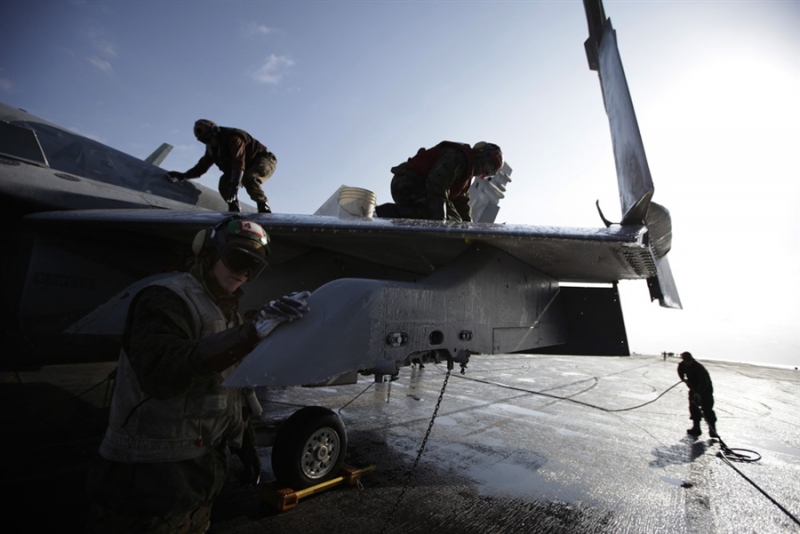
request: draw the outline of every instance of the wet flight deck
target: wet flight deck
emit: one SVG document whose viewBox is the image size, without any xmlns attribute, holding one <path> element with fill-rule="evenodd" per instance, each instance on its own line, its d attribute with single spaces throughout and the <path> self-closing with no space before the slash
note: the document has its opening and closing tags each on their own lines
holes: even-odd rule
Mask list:
<svg viewBox="0 0 800 534">
<path fill-rule="evenodd" d="M 688 418 L 686 386 L 677 382 L 677 359 L 658 356 L 592 357 L 504 355 L 473 357 L 464 376 L 457 367 L 451 374 L 424 452 L 413 475 L 408 479 L 442 389 L 447 366 L 428 364 L 424 369 L 404 368 L 395 382 L 374 384 L 369 376 L 350 386 L 260 391 L 268 419 L 283 417 L 306 405 L 322 405 L 339 412 L 348 430 L 349 446 L 346 461 L 356 467 L 377 466 L 355 486 L 341 486 L 304 499 L 294 509 L 280 513 L 261 502 L 259 490 L 239 483 L 240 464 L 233 458 L 228 484 L 214 506 L 212 533 L 296 532 L 499 533 L 645 533 L 800 532 L 800 371 L 702 360 L 714 382 L 719 434 L 729 448 L 750 450 L 762 457 L 753 463 L 729 463 L 718 456 L 722 446 L 705 433 L 695 440 L 685 434 Z M 106 384 L 101 383 L 115 364 L 50 367 L 35 372 L 2 372 L 3 516 L 13 530 L 81 529 L 87 504 L 82 484 L 104 428 Z M 266 480 L 271 479 L 270 447 L 259 448 Z"/>
</svg>

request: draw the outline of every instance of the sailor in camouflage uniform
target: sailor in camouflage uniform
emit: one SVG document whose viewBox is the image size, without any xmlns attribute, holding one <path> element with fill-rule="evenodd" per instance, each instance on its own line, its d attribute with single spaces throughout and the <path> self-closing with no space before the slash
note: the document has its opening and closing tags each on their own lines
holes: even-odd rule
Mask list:
<svg viewBox="0 0 800 534">
<path fill-rule="evenodd" d="M 243 130 L 219 126 L 210 120 L 200 119 L 194 124 L 194 133 L 198 141 L 206 145 L 206 151 L 196 165 L 186 172 L 170 171 L 166 176 L 179 181 L 197 178 L 206 173 L 214 163 L 224 173 L 220 178 L 218 186 L 220 194 L 229 207 L 229 211 L 241 212 L 238 197 L 239 187 L 244 186 L 249 196 L 256 203 L 259 213 L 272 213 L 262 186 L 275 172 L 277 161 L 276 156 L 257 140 Z"/>
<path fill-rule="evenodd" d="M 247 425 L 244 414 L 248 392 L 256 403 L 252 390 L 222 387 L 223 380 L 252 348 L 282 322 L 300 319 L 307 311 L 307 292 L 283 297 L 265 306 L 252 321 L 243 321 L 237 310 L 243 283 L 256 277 L 264 269 L 269 248 L 268 236 L 261 226 L 238 216 L 225 219 L 213 228 L 199 233 L 193 244 L 197 260 L 191 271 L 163 278 L 142 289 L 131 301 L 124 332 L 108 429 L 99 450 L 101 457 L 90 473 L 87 488 L 92 499 L 87 532 L 204 533 L 209 527 L 212 502 L 222 489 L 228 473 L 228 447 L 239 453 L 255 481 L 260 475 L 260 463 L 251 442 L 244 448 L 241 441 Z"/>
<path fill-rule="evenodd" d="M 391 192 L 394 202 L 381 205 L 376 208 L 377 217 L 443 220 L 471 222 L 472 221 L 469 191 L 473 176 L 484 177 L 496 174 L 503 165 L 503 155 L 501 149 L 495 144 L 480 142 L 471 148 L 468 144 L 444 141 L 430 149 L 420 148 L 416 155 L 390 170 L 394 176 L 391 183 Z"/>
</svg>

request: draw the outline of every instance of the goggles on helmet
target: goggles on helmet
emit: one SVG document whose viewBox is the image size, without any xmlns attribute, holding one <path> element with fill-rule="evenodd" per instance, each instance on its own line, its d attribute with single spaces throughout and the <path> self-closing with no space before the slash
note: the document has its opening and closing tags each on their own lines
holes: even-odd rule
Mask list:
<svg viewBox="0 0 800 534">
<path fill-rule="evenodd" d="M 219 252 L 220 258 L 224 264 L 231 272 L 238 273 L 246 272 L 248 279 L 253 280 L 258 277 L 267 265 L 266 260 L 258 254 L 254 252 L 229 243 L 224 246 Z"/>
</svg>

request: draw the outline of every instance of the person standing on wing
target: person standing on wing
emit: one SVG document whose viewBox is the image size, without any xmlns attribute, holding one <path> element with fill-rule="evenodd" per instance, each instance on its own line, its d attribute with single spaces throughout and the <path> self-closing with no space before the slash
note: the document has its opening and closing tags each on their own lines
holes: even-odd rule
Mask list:
<svg viewBox="0 0 800 534">
<path fill-rule="evenodd" d="M 251 199 L 256 203 L 259 213 L 272 213 L 261 185 L 271 177 L 275 170 L 277 163 L 275 155 L 259 142 L 243 130 L 219 126 L 207 119 L 199 119 L 194 126 L 194 134 L 198 141 L 206 145 L 206 151 L 194 167 L 183 173 L 176 171 L 171 171 L 166 174 L 171 179 L 181 181 L 200 177 L 208 171 L 213 163 L 224 173 L 220 178 L 218 188 L 221 196 L 228 205 L 231 212 L 241 212 L 238 197 L 238 190 L 243 185 Z"/>
</svg>

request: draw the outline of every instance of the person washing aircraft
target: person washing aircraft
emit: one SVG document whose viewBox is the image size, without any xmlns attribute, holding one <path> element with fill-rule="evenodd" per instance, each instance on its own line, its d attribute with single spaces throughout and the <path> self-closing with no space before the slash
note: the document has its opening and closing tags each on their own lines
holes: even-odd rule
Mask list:
<svg viewBox="0 0 800 534">
<path fill-rule="evenodd" d="M 472 220 L 471 214 L 469 190 L 473 177 L 484 177 L 496 174 L 503 165 L 503 155 L 500 147 L 492 143 L 480 142 L 471 147 L 468 144 L 444 141 L 429 149 L 420 148 L 416 155 L 392 169 L 391 195 L 395 203 L 382 204 L 376 208 L 376 216 L 381 217 L 461 221 L 468 222 Z"/>
<path fill-rule="evenodd" d="M 260 213 L 272 213 L 261 185 L 268 180 L 275 171 L 277 160 L 274 154 L 258 141 L 243 130 L 219 126 L 210 120 L 200 119 L 194 124 L 194 134 L 198 141 L 206 145 L 206 151 L 194 167 L 183 173 L 176 171 L 171 171 L 166 174 L 171 179 L 181 181 L 200 177 L 208 171 L 213 163 L 224 173 L 220 178 L 218 187 L 220 194 L 229 207 L 229 211 L 236 212 L 241 211 L 238 199 L 238 190 L 243 185 L 251 199 L 255 202 Z"/>
<path fill-rule="evenodd" d="M 194 241 L 195 263 L 189 272 L 177 273 L 148 285 L 133 298 L 128 312 L 107 431 L 99 449 L 100 457 L 90 472 L 86 487 L 93 501 L 89 514 L 87 532 L 170 532 L 202 533 L 209 528 L 211 506 L 227 479 L 229 447 L 242 458 L 251 483 L 257 483 L 262 468 L 251 440 L 242 444 L 247 428 L 248 393 L 254 410 L 260 410 L 252 390 L 222 387 L 222 382 L 240 360 L 282 323 L 300 319 L 309 311 L 306 301 L 309 292 L 291 294 L 266 304 L 250 321 L 243 321 L 237 310 L 244 282 L 255 279 L 266 266 L 270 239 L 262 227 L 240 216 L 233 216 L 198 234 Z"/>
<path fill-rule="evenodd" d="M 690 352 L 684 352 L 680 354 L 682 359 L 677 368 L 677 372 L 681 380 L 689 386 L 689 405 L 690 417 L 693 421 L 693 426 L 687 429 L 687 433 L 693 436 L 701 435 L 700 421 L 704 417 L 708 425 L 710 438 L 719 438 L 716 429 L 716 416 L 714 410 L 713 385 L 709 374 L 703 365 L 696 361 Z"/>
</svg>

